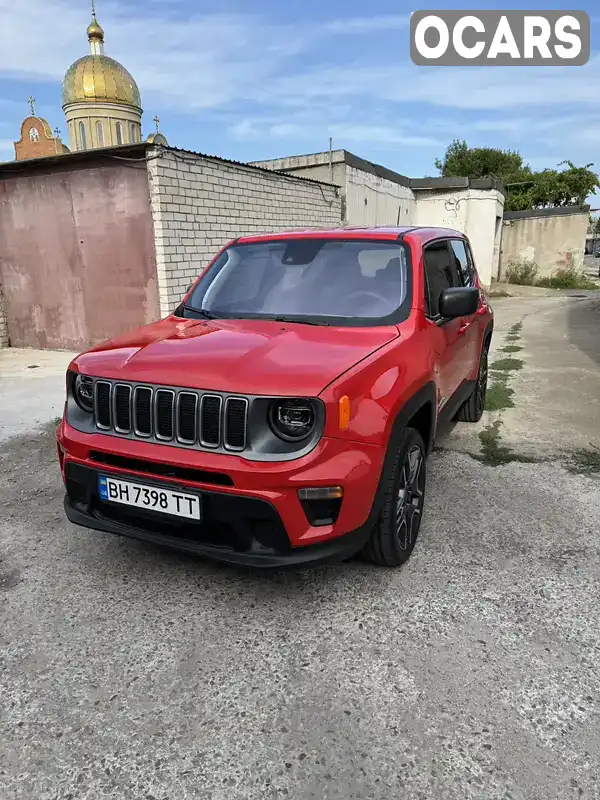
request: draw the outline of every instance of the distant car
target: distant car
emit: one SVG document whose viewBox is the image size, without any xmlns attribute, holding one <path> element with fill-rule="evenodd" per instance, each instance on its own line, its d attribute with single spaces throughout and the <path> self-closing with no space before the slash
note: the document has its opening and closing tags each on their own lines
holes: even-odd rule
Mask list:
<svg viewBox="0 0 600 800">
<path fill-rule="evenodd" d="M 165 319 L 98 346 L 74 359 L 68 369 L 65 414 L 57 432 L 59 461 L 66 489 L 65 508 L 70 521 L 91 528 L 146 540 L 242 565 L 271 566 L 341 560 L 361 551 L 376 564 L 395 567 L 408 560 L 417 539 L 424 506 L 427 458 L 443 420 L 478 421 L 484 410 L 493 315 L 480 286 L 469 242 L 460 232 L 439 228 L 339 229 L 341 230 L 249 236 L 230 242 L 206 268 L 176 311 Z"/>
</svg>

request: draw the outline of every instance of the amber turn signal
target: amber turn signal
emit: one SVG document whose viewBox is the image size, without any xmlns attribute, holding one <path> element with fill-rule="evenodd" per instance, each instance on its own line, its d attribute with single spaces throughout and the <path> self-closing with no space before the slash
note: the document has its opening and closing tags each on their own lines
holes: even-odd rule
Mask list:
<svg viewBox="0 0 600 800">
<path fill-rule="evenodd" d="M 340 430 L 344 430 L 349 427 L 350 419 L 350 401 L 348 396 L 344 396 L 340 398 L 339 403 L 338 409 L 339 413 L 339 426 Z"/>
</svg>

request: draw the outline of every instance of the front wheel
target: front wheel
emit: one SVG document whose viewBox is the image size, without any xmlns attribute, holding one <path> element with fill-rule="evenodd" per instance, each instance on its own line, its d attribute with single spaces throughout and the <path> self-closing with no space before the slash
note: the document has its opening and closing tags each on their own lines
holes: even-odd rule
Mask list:
<svg viewBox="0 0 600 800">
<path fill-rule="evenodd" d="M 419 433 L 414 428 L 405 428 L 400 437 L 392 464 L 384 478 L 383 498 L 381 512 L 364 551 L 365 558 L 373 563 L 382 566 L 398 566 L 406 562 L 414 549 L 420 526 L 423 511 L 426 473 L 426 459 L 424 443 Z"/>
</svg>

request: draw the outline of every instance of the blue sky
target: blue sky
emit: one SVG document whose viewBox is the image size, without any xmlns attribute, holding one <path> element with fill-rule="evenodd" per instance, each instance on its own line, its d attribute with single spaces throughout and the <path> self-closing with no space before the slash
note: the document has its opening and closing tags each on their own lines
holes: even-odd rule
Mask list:
<svg viewBox="0 0 600 800">
<path fill-rule="evenodd" d="M 172 145 L 244 161 L 325 150 L 332 135 L 334 147 L 345 148 L 411 176 L 435 175 L 434 160 L 454 137 L 466 138 L 470 145 L 518 149 L 533 167 L 553 166 L 567 157 L 579 164 L 594 162 L 600 171 L 600 7 L 595 0 L 527 0 L 527 9 L 585 9 L 592 18 L 592 57 L 585 67 L 497 67 L 452 69 L 432 66 L 419 68 L 409 60 L 409 12 L 429 8 L 520 8 L 523 2 L 405 2 L 401 0 L 244 0 L 97 0 L 97 16 L 105 31 L 105 52 L 123 63 L 136 79 L 143 98 L 145 136 L 153 129 L 152 117 L 158 113 L 163 131 Z M 89 51 L 85 31 L 91 17 L 90 6 L 83 0 L 0 0 L 0 160 L 10 159 L 30 93 L 37 99 L 37 113 L 65 132 L 60 100 L 61 78 L 72 61 Z"/>
</svg>

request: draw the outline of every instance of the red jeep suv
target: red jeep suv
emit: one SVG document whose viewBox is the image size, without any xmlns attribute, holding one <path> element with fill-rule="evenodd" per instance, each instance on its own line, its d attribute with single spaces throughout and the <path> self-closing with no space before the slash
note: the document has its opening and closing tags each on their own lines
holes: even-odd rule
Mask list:
<svg viewBox="0 0 600 800">
<path fill-rule="evenodd" d="M 101 531 L 147 540 L 238 564 L 275 566 L 345 559 L 360 552 L 379 565 L 398 566 L 407 560 L 415 544 L 423 511 L 427 456 L 443 420 L 477 421 L 483 413 L 487 380 L 487 355 L 493 328 L 493 315 L 481 289 L 467 238 L 451 229 L 408 227 L 295 232 L 241 237 L 223 248 L 191 287 L 180 306 L 165 319 L 98 346 L 74 359 L 68 370 L 65 415 L 57 431 L 59 460 L 66 489 L 65 510 L 71 522 Z"/>
</svg>

